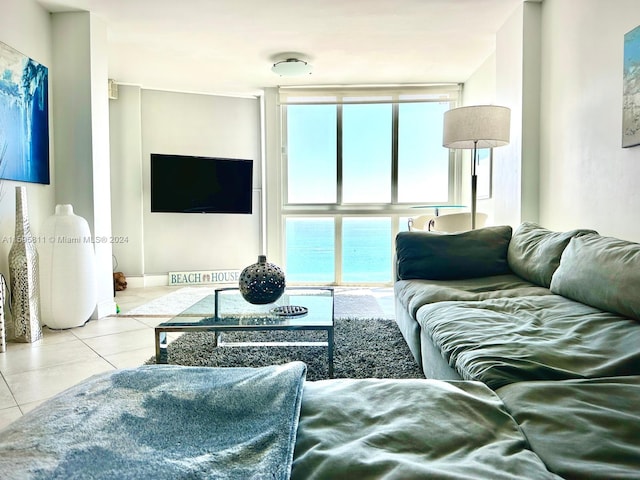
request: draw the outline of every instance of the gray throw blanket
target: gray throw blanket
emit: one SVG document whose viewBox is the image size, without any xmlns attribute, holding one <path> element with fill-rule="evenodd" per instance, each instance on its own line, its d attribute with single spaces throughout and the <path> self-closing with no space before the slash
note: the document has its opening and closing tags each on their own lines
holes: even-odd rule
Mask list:
<svg viewBox="0 0 640 480">
<path fill-rule="evenodd" d="M 285 365 L 256 368 L 222 368 L 151 365 L 97 375 L 73 387 L 41 405 L 0 432 L 0 478 L 17 479 L 287 479 L 290 475 L 306 367 L 301 361 Z"/>
</svg>

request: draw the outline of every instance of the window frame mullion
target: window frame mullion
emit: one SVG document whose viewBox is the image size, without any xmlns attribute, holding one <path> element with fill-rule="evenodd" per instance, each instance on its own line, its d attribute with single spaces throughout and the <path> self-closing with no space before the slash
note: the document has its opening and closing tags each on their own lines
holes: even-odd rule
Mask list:
<svg viewBox="0 0 640 480">
<path fill-rule="evenodd" d="M 341 104 L 336 104 L 336 126 L 337 130 L 336 141 L 336 159 L 337 163 L 336 168 L 336 179 L 337 185 L 336 196 L 336 202 L 338 206 L 342 206 L 343 200 L 343 109 Z M 342 281 L 342 216 L 336 214 L 334 217 L 334 280 L 337 285 L 340 285 Z"/>
<path fill-rule="evenodd" d="M 334 243 L 334 266 L 335 270 L 334 275 L 334 281 L 336 285 L 342 285 L 342 264 L 343 248 L 342 244 L 343 216 L 335 214 L 334 217 L 334 230 L 335 234 Z"/>
<path fill-rule="evenodd" d="M 392 163 L 391 168 L 391 205 L 398 205 L 398 188 L 399 166 L 399 104 L 395 100 L 392 106 L 392 146 L 391 159 Z"/>
<path fill-rule="evenodd" d="M 343 193 L 343 130 L 342 132 L 343 124 L 343 110 L 342 105 L 336 105 L 336 158 L 337 165 L 336 166 L 336 205 L 342 205 Z"/>
</svg>

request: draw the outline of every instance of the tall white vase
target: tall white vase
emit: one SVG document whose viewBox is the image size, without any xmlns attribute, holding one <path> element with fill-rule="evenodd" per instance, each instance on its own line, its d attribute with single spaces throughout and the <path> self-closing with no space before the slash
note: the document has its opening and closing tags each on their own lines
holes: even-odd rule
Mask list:
<svg viewBox="0 0 640 480">
<path fill-rule="evenodd" d="M 41 237 L 44 241 L 40 243 L 40 271 L 42 324 L 54 329 L 62 329 L 80 326 L 88 321 L 95 309 L 97 301 L 96 282 L 96 264 L 94 248 L 89 227 L 85 219 L 74 214 L 72 205 L 56 205 L 55 214 L 44 221 Z"/>
<path fill-rule="evenodd" d="M 33 342 L 42 339 L 42 331 L 40 321 L 38 258 L 38 253 L 35 246 L 35 240 L 31 234 L 27 203 L 26 188 L 19 185 L 16 189 L 16 204 L 15 237 L 9 252 L 9 264 L 12 320 L 7 324 L 7 339 L 18 342 Z"/>
</svg>

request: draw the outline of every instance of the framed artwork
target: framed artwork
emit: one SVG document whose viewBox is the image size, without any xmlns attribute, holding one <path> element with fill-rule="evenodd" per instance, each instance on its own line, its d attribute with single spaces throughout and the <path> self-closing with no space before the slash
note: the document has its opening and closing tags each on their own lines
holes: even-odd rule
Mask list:
<svg viewBox="0 0 640 480">
<path fill-rule="evenodd" d="M 630 147 L 640 144 L 640 26 L 639 26 L 624 35 L 623 85 L 623 118 L 622 147 Z"/>
<path fill-rule="evenodd" d="M 493 149 L 478 149 L 477 154 L 478 164 L 476 165 L 477 183 L 477 199 L 489 199 L 492 195 L 492 169 Z"/>
<path fill-rule="evenodd" d="M 45 184 L 50 184 L 49 151 L 48 78 L 48 68 L 42 65 L 5 44 L 0 42 L 0 179 L 4 179 Z"/>
</svg>

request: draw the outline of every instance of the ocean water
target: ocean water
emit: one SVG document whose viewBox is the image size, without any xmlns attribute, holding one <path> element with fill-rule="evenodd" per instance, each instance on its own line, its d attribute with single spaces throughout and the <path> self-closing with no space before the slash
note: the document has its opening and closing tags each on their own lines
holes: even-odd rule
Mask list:
<svg viewBox="0 0 640 480">
<path fill-rule="evenodd" d="M 384 283 L 392 281 L 392 270 L 393 246 L 391 218 L 378 218 L 344 217 L 342 221 L 342 240 L 340 260 L 342 274 L 341 283 Z M 335 226 L 333 216 L 319 218 L 286 218 L 286 267 L 287 281 L 298 282 L 332 283 L 336 281 L 335 261 L 337 253 L 335 241 Z"/>
</svg>

